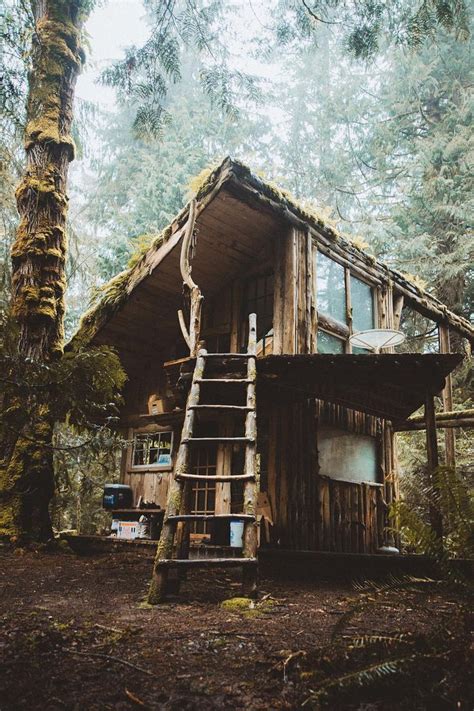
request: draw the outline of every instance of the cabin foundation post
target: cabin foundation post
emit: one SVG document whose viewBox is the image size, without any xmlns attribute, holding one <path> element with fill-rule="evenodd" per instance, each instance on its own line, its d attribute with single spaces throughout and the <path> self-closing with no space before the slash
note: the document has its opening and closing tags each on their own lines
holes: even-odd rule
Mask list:
<svg viewBox="0 0 474 711">
<path fill-rule="evenodd" d="M 455 468 L 455 431 L 451 428 L 445 428 L 444 436 L 445 444 L 445 463 L 447 467 Z M 453 401 L 452 378 L 451 374 L 447 374 L 446 379 L 445 386 L 442 393 L 443 407 L 443 412 L 451 412 L 453 409 Z M 450 353 L 450 338 L 449 327 L 444 324 L 439 324 L 439 337 L 440 353 Z"/>
<path fill-rule="evenodd" d="M 425 407 L 426 437 L 427 454 L 428 482 L 434 493 L 438 493 L 438 488 L 436 478 L 438 475 L 439 459 L 436 424 L 434 401 L 434 396 L 428 391 L 426 392 Z M 429 515 L 431 525 L 438 539 L 442 542 L 443 530 L 443 524 L 441 510 L 431 501 Z"/>
</svg>

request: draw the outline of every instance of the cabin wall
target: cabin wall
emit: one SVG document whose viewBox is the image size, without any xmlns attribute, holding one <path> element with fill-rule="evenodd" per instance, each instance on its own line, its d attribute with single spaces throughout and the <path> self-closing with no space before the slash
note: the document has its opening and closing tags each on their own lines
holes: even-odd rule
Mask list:
<svg viewBox="0 0 474 711">
<path fill-rule="evenodd" d="M 314 268 L 316 257 L 316 246 L 308 233 L 295 229 L 291 229 L 281 235 L 276 244 L 275 265 L 274 320 L 274 340 L 273 353 L 279 354 L 316 353 L 317 329 L 316 289 Z"/>
<path fill-rule="evenodd" d="M 384 481 L 386 477 L 385 449 L 383 444 L 385 433 L 380 420 L 314 399 L 301 402 L 273 404 L 268 413 L 268 454 L 267 493 L 271 504 L 274 526 L 271 530 L 271 542 L 286 548 L 340 552 L 373 553 L 383 544 L 386 509 L 384 503 Z M 318 452 L 318 429 L 322 423 L 335 425 L 357 435 L 374 437 L 377 447 L 378 482 L 353 482 L 341 480 L 351 472 L 341 472 L 341 479 L 321 476 Z"/>
</svg>

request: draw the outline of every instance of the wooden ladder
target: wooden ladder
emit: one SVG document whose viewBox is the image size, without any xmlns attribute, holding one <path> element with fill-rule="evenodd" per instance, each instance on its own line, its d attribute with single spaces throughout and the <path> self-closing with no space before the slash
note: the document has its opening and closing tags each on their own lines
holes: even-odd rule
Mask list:
<svg viewBox="0 0 474 711">
<path fill-rule="evenodd" d="M 169 570 L 174 568 L 183 569 L 214 566 L 218 567 L 242 566 L 243 594 L 250 596 L 256 595 L 258 570 L 257 563 L 257 529 L 256 510 L 258 487 L 258 475 L 256 461 L 256 314 L 250 314 L 247 353 L 208 353 L 204 348 L 198 351 L 191 386 L 186 404 L 184 421 L 174 474 L 170 482 L 165 516 L 155 561 L 152 581 L 148 599 L 154 605 L 166 597 Z M 244 521 L 242 557 L 189 558 L 190 524 L 195 521 L 223 521 Z M 233 482 L 241 480 L 244 485 L 244 502 L 242 514 L 191 514 L 192 500 L 192 486 L 196 481 L 211 482 Z M 204 475 L 191 473 L 191 448 L 212 443 L 230 445 L 239 444 L 245 447 L 244 470 L 242 474 Z M 220 414 L 227 413 L 246 416 L 244 436 L 236 437 L 194 437 L 196 413 L 204 411 Z M 216 404 L 201 403 L 201 386 L 207 384 L 246 387 L 246 405 Z M 230 360 L 237 364 L 241 362 L 246 377 L 205 377 L 206 366 L 220 361 Z"/>
</svg>

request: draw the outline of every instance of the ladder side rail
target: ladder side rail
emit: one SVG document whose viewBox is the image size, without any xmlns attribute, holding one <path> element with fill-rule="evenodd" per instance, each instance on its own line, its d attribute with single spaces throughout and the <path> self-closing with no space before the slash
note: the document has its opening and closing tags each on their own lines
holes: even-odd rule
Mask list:
<svg viewBox="0 0 474 711">
<path fill-rule="evenodd" d="M 252 516 L 253 520 L 244 522 L 243 551 L 243 558 L 257 560 L 258 533 L 256 515 L 256 508 L 257 494 L 259 485 L 256 464 L 256 443 L 257 435 L 256 412 L 256 314 L 249 314 L 249 335 L 247 351 L 250 355 L 247 366 L 247 378 L 249 382 L 247 386 L 247 400 L 246 404 L 249 409 L 246 417 L 245 430 L 245 436 L 251 440 L 247 443 L 245 453 L 244 474 L 250 476 L 244 482 L 244 514 Z M 243 569 L 243 593 L 252 597 L 257 591 L 257 566 L 253 565 Z"/>
<path fill-rule="evenodd" d="M 188 444 L 184 441 L 193 435 L 195 412 L 192 406 L 198 404 L 200 395 L 200 386 L 198 381 L 202 376 L 205 366 L 205 350 L 201 350 L 198 355 L 195 366 L 191 388 L 187 399 L 185 415 L 181 437 L 181 441 L 173 474 L 170 480 L 167 498 L 167 505 L 161 534 L 157 549 L 148 599 L 151 604 L 159 602 L 164 598 L 168 574 L 168 569 L 159 566 L 161 560 L 171 559 L 175 535 L 177 525 L 175 521 L 168 521 L 169 517 L 176 516 L 181 512 L 184 501 L 185 486 L 177 474 L 189 471 L 190 453 Z"/>
</svg>

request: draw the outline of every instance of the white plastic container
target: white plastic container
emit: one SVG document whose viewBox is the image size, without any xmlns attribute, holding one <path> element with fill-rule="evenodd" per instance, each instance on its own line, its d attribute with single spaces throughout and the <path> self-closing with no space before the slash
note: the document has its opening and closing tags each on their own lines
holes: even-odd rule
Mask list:
<svg viewBox="0 0 474 711">
<path fill-rule="evenodd" d="M 242 548 L 243 544 L 243 535 L 244 525 L 243 521 L 230 521 L 230 546 L 236 548 Z"/>
<path fill-rule="evenodd" d="M 117 536 L 119 528 L 120 521 L 117 519 L 112 519 L 111 526 L 111 536 Z"/>
<path fill-rule="evenodd" d="M 125 539 L 132 540 L 138 537 L 138 527 L 139 525 L 137 521 L 120 521 L 118 530 L 117 537 Z"/>
</svg>

